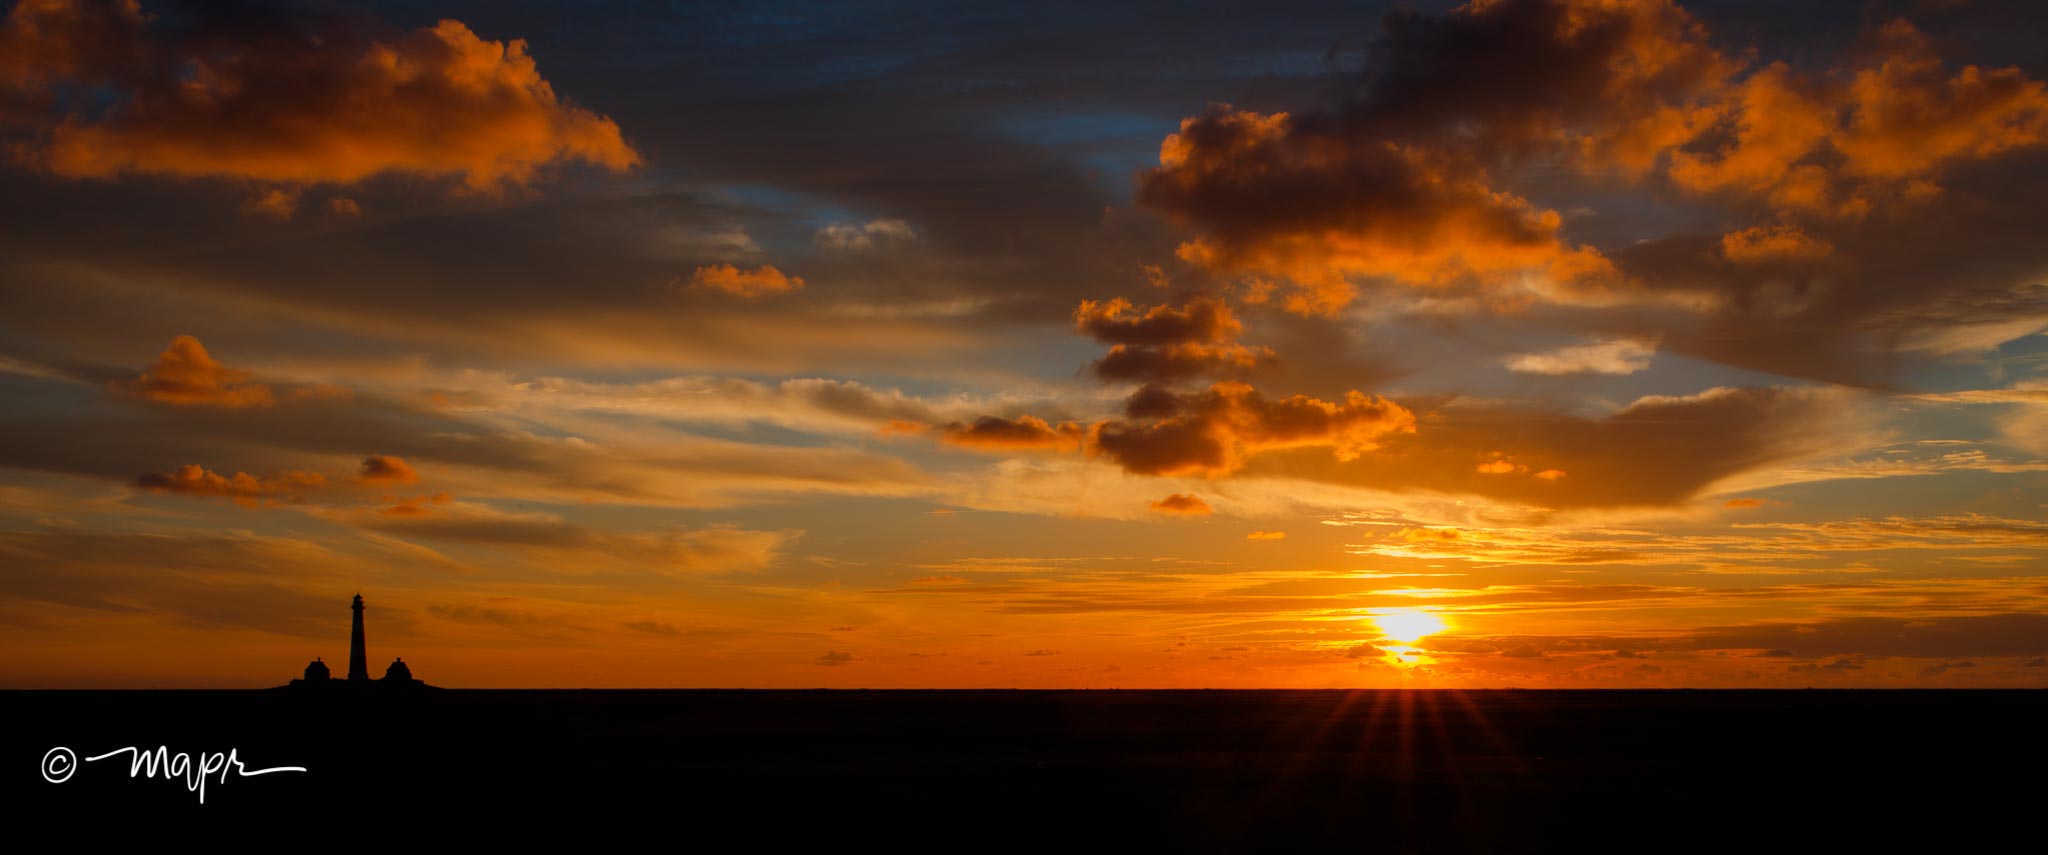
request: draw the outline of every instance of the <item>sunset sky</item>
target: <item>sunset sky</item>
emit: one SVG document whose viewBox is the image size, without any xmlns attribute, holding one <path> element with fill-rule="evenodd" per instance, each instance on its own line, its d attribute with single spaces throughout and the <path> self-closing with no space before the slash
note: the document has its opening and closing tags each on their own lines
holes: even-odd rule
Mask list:
<svg viewBox="0 0 2048 855">
<path fill-rule="evenodd" d="M 372 667 L 401 655 L 426 682 L 452 687 L 2048 686 L 2048 7 L 1958 0 L 1821 3 L 1513 0 L 1454 3 L 576 4 L 435 1 L 364 6 L 21 0 L 0 32 L 0 687 L 249 687 L 282 684 L 315 657 L 346 661 L 350 595 L 365 595 Z"/>
</svg>

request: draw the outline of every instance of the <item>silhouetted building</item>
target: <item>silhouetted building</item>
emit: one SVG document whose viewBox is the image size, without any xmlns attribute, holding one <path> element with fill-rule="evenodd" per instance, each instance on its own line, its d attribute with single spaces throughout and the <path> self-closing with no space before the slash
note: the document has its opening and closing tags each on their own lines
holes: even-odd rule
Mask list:
<svg viewBox="0 0 2048 855">
<path fill-rule="evenodd" d="M 351 648 L 347 678 L 350 682 L 366 682 L 371 679 L 367 664 L 364 625 L 364 604 L 359 592 L 354 598 L 352 606 L 353 616 L 351 638 Z"/>
<path fill-rule="evenodd" d="M 338 689 L 343 686 L 356 687 L 427 687 L 424 682 L 414 677 L 409 666 L 400 659 L 394 659 L 381 678 L 372 678 L 368 667 L 365 639 L 365 606 L 361 595 L 357 593 L 352 602 L 352 621 L 349 666 L 345 681 L 334 679 L 328 666 L 318 657 L 306 666 L 303 678 L 290 680 L 289 687 L 304 687 L 319 686 Z"/>
<path fill-rule="evenodd" d="M 395 660 L 387 669 L 382 681 L 396 683 L 408 683 L 413 681 L 409 667 L 403 663 L 402 658 Z"/>
</svg>

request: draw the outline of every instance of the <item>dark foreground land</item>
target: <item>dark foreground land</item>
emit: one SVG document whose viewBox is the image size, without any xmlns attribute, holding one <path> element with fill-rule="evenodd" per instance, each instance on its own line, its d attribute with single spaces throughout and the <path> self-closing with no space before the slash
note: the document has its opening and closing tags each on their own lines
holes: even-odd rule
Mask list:
<svg viewBox="0 0 2048 855">
<path fill-rule="evenodd" d="M 778 850 L 790 844 L 974 851 L 1129 845 L 1151 850 L 1256 851 L 1341 847 L 1341 851 L 1786 850 L 1954 851 L 2039 846 L 2048 807 L 2048 692 L 1018 691 L 438 691 L 407 696 L 313 697 L 282 692 L 3 692 L 9 850 L 36 843 L 89 851 L 115 844 L 198 844 L 214 851 L 411 848 Z M 308 772 L 209 781 L 203 806 L 182 781 L 130 779 L 125 757 L 82 764 L 60 785 L 30 769 L 56 745 L 86 757 L 128 746 L 196 753 L 236 749 L 247 768 L 302 764 Z"/>
</svg>

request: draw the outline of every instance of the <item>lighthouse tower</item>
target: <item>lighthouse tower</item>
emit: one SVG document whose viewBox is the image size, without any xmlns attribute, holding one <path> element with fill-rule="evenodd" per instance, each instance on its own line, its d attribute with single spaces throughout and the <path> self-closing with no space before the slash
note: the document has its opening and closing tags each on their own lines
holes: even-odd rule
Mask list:
<svg viewBox="0 0 2048 855">
<path fill-rule="evenodd" d="M 358 593 L 353 600 L 353 620 L 351 638 L 351 648 L 347 676 L 349 682 L 367 682 L 372 679 L 367 664 L 364 630 L 364 606 L 362 597 Z"/>
</svg>

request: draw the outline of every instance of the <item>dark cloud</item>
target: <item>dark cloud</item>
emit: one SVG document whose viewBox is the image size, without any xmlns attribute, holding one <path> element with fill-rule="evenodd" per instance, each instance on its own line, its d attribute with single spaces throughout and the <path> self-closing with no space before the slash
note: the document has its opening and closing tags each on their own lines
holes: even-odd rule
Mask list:
<svg viewBox="0 0 2048 855">
<path fill-rule="evenodd" d="M 1758 468 L 1834 451 L 1866 429 L 1857 396 L 1829 389 L 1717 388 L 1694 396 L 1644 398 L 1605 417 L 1586 418 L 1516 405 L 1465 405 L 1456 401 L 1416 402 L 1413 432 L 1388 433 L 1375 452 L 1333 464 L 1319 455 L 1283 451 L 1249 462 L 1243 476 L 1284 476 L 1392 490 L 1424 489 L 1485 495 L 1540 507 L 1667 505 L 1685 501 L 1715 482 Z"/>
<path fill-rule="evenodd" d="M 66 178 L 100 178 L 132 173 L 247 179 L 301 184 L 354 182 L 386 172 L 459 177 L 469 188 L 483 190 L 526 181 L 542 166 L 578 159 L 621 171 L 640 160 L 610 119 L 562 102 L 540 73 L 523 40 L 488 41 L 453 19 L 409 33 L 366 32 L 360 19 L 278 10 L 226 26 L 227 19 L 174 6 L 153 14 L 132 3 L 101 3 L 90 0 L 31 0 L 18 5 L 0 27 L 0 45 L 29 45 L 0 66 L 0 82 L 20 100 L 56 101 L 51 93 L 77 87 L 99 87 L 108 102 L 95 111 L 61 107 L 44 117 L 24 149 L 39 166 Z M 289 217 L 289 196 L 263 206 Z M 36 119 L 16 110 L 18 122 Z"/>
<path fill-rule="evenodd" d="M 302 501 L 304 492 L 320 490 L 328 484 L 326 478 L 315 472 L 292 471 L 261 479 L 241 471 L 225 477 L 196 465 L 186 465 L 170 472 L 145 474 L 137 479 L 136 486 L 147 490 L 188 495 L 230 498 L 249 507 L 273 501 L 292 503 Z"/>
<path fill-rule="evenodd" d="M 1178 306 L 1166 305 L 1154 306 L 1139 313 L 1127 299 L 1119 298 L 1103 301 L 1086 300 L 1081 303 L 1074 314 L 1077 330 L 1106 344 L 1146 346 L 1163 346 L 1196 343 L 1215 343 L 1233 340 L 1242 330 L 1242 325 L 1222 301 L 1212 297 L 1195 297 Z"/>
<path fill-rule="evenodd" d="M 372 455 L 364 459 L 360 467 L 357 477 L 358 482 L 371 485 L 402 484 L 410 484 L 418 482 L 418 473 L 402 458 L 386 455 Z"/>
<path fill-rule="evenodd" d="M 1187 394 L 1150 392 L 1141 402 L 1147 417 L 1103 421 L 1090 428 L 1090 448 L 1134 474 L 1218 476 L 1235 472 L 1256 456 L 1277 450 L 1306 447 L 1325 448 L 1339 460 L 1352 460 L 1377 447 L 1385 435 L 1415 430 L 1414 414 L 1391 401 L 1353 391 L 1341 404 L 1300 395 L 1271 400 L 1245 384 L 1220 383 L 1203 392 Z"/>
<path fill-rule="evenodd" d="M 1173 515 L 1206 516 L 1212 513 L 1211 507 L 1199 497 L 1187 494 L 1172 494 L 1149 503 L 1148 507 L 1158 513 Z"/>
<path fill-rule="evenodd" d="M 1032 415 L 1023 415 L 1013 419 L 994 416 L 981 416 L 971 423 L 954 422 L 941 427 L 941 441 L 964 447 L 999 451 L 1031 450 L 1071 451 L 1079 448 L 1084 438 L 1084 429 L 1076 422 L 1066 422 L 1055 425 Z"/>
<path fill-rule="evenodd" d="M 249 629 L 307 638 L 329 638 L 334 632 L 337 605 L 350 581 L 333 554 L 309 541 L 248 535 L 194 534 L 131 534 L 83 529 L 0 532 L 0 550 L 9 569 L 0 578 L 8 602 L 35 606 L 25 614 L 11 606 L 0 610 L 10 620 L 47 621 L 80 611 L 164 621 L 210 629 Z M 388 625 L 397 633 L 407 628 L 403 615 L 395 615 Z"/>
<path fill-rule="evenodd" d="M 1161 147 L 1160 166 L 1142 175 L 1138 200 L 1198 232 L 1180 251 L 1182 258 L 1208 268 L 1282 278 L 1289 284 L 1287 307 L 1303 313 L 1337 312 L 1353 299 L 1356 277 L 1382 277 L 1420 285 L 1544 274 L 1565 290 L 1606 290 L 1616 274 L 1599 252 L 1564 240 L 1561 215 L 1497 187 L 1487 171 L 1536 150 L 1555 156 L 1614 162 L 1637 173 L 1649 168 L 1663 149 L 1688 139 L 1706 117 L 1687 112 L 1687 100 L 1712 91 L 1735 67 L 1706 43 L 1706 30 L 1682 9 L 1663 0 L 1623 3 L 1512 0 L 1463 6 L 1443 15 L 1398 11 L 1387 16 L 1362 82 L 1336 108 L 1267 114 L 1218 106 L 1186 121 Z"/>
<path fill-rule="evenodd" d="M 1681 644 L 1696 649 L 1775 648 L 1778 655 L 1817 658 L 1854 655 L 1941 658 L 2012 656 L 2030 655 L 2048 646 L 2048 614 L 2007 613 L 1917 618 L 1855 617 L 1799 623 L 1703 628 L 1687 635 Z"/>
</svg>

